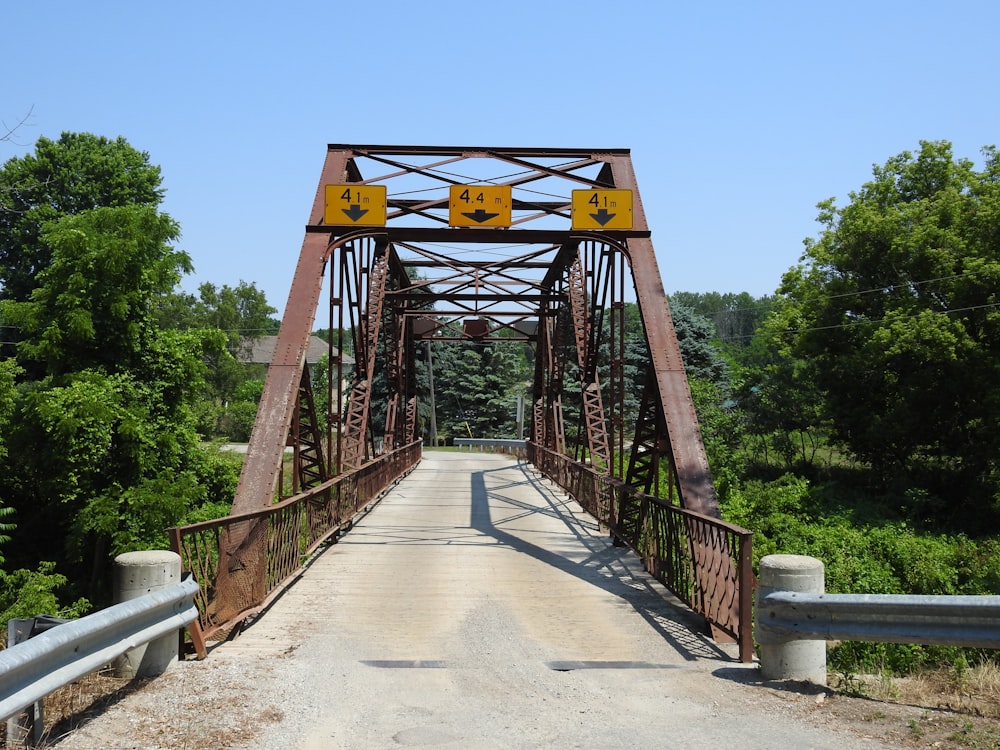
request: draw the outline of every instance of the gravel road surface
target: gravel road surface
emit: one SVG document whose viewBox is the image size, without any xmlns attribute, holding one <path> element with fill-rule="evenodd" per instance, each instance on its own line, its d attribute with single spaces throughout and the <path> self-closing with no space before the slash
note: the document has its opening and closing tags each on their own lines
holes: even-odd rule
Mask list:
<svg viewBox="0 0 1000 750">
<path fill-rule="evenodd" d="M 709 748 L 720 747 L 833 750 L 893 747 L 842 728 L 824 707 L 831 699 L 822 691 L 782 690 L 760 684 L 755 666 L 738 663 L 735 646 L 719 646 L 701 633 L 699 621 L 645 573 L 631 552 L 613 546 L 592 519 L 527 465 L 489 454 L 428 452 L 422 462 L 382 503 L 312 563 L 299 581 L 236 640 L 215 646 L 205 662 L 188 661 L 125 697 L 57 743 L 59 748 L 233 748 L 326 750 L 336 748 Z"/>
</svg>

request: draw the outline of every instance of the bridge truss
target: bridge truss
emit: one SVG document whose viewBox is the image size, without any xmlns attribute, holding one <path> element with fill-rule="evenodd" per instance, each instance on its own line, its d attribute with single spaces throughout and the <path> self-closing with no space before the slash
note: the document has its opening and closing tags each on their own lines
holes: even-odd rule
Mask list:
<svg viewBox="0 0 1000 750">
<path fill-rule="evenodd" d="M 628 150 L 448 148 L 329 145 L 230 516 L 170 530 L 171 547 L 200 583 L 198 622 L 190 628 L 192 647 L 203 657 L 207 641 L 240 626 L 294 581 L 305 559 L 344 530 L 398 479 L 419 463 L 424 430 L 419 403 L 424 397 L 416 374 L 419 354 L 444 341 L 530 346 L 535 362 L 526 457 L 642 558 L 647 570 L 706 620 L 717 640 L 738 640 L 741 660 L 751 661 L 751 533 L 721 521 L 682 361 Z M 633 302 L 642 322 L 642 372 L 637 376 L 626 369 L 626 316 Z M 312 330 L 329 330 L 328 364 L 322 372 L 311 374 L 305 357 Z M 292 450 L 290 477 L 284 468 L 287 447 Z"/>
<path fill-rule="evenodd" d="M 534 445 L 585 462 L 599 473 L 698 513 L 719 516 L 701 436 L 628 149 L 469 148 L 332 145 L 328 148 L 232 512 L 238 514 L 266 508 L 280 495 L 283 449 L 294 447 L 294 492 L 362 467 L 382 451 L 408 444 L 423 433 L 418 408 L 416 361 L 422 348 L 437 341 L 526 342 L 534 350 L 535 372 L 531 400 L 530 440 Z M 625 307 L 634 300 L 641 317 L 649 360 L 637 418 L 626 424 L 625 390 L 635 388 L 625 375 Z M 325 420 L 316 418 L 305 354 L 311 332 L 318 327 L 331 331 Z M 389 394 L 384 424 L 372 419 L 376 374 L 387 377 Z M 567 428 L 565 402 L 571 396 L 578 421 Z M 353 351 L 352 368 L 339 353 Z"/>
</svg>

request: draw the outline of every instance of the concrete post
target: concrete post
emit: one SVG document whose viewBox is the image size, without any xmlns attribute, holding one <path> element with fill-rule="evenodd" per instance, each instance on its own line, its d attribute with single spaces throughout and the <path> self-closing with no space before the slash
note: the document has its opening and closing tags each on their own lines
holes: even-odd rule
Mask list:
<svg viewBox="0 0 1000 750">
<path fill-rule="evenodd" d="M 148 593 L 181 583 L 181 559 L 178 554 L 168 551 L 142 551 L 121 554 L 115 558 L 114 599 L 115 604 L 135 599 Z M 151 677 L 162 673 L 178 660 L 179 648 L 179 634 L 175 632 L 132 649 L 116 659 L 113 666 L 115 676 L 124 678 Z"/>
<path fill-rule="evenodd" d="M 822 640 L 790 640 L 785 636 L 769 633 L 759 627 L 761 620 L 767 616 L 758 604 L 766 595 L 779 591 L 821 594 L 825 592 L 824 564 L 820 560 L 806 556 L 779 554 L 762 557 L 760 564 L 760 577 L 757 595 L 756 619 L 759 625 L 754 629 L 758 643 L 762 677 L 769 680 L 802 680 L 826 686 L 826 642 Z"/>
</svg>

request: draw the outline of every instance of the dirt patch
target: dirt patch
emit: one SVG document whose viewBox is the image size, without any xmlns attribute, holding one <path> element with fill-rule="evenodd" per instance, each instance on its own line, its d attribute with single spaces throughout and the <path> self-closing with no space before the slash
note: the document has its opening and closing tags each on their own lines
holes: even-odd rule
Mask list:
<svg viewBox="0 0 1000 750">
<path fill-rule="evenodd" d="M 915 678 L 853 677 L 849 680 L 831 676 L 831 690 L 795 683 L 784 686 L 761 686 L 777 698 L 794 703 L 804 719 L 812 723 L 845 729 L 859 737 L 872 739 L 903 748 L 933 748 L 943 750 L 1000 750 L 1000 694 L 995 683 L 976 684 L 974 678 L 956 682 L 952 674 L 944 670 Z"/>
<path fill-rule="evenodd" d="M 238 674 L 227 664 L 206 661 L 188 663 L 153 680 L 125 680 L 112 677 L 106 673 L 93 674 L 55 692 L 44 700 L 46 726 L 41 747 L 96 748 L 111 750 L 166 748 L 186 750 L 240 746 L 252 741 L 266 726 L 282 721 L 283 712 L 260 703 L 267 698 L 256 693 L 260 686 L 254 679 Z M 128 711 L 115 710 L 119 703 L 127 703 Z"/>
</svg>

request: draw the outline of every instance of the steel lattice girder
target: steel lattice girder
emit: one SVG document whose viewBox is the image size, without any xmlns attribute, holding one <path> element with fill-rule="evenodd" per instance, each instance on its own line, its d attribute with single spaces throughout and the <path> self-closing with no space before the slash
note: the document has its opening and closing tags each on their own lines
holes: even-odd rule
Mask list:
<svg viewBox="0 0 1000 750">
<path fill-rule="evenodd" d="M 335 144 L 328 147 L 249 449 L 232 512 L 264 508 L 273 501 L 282 453 L 291 423 L 306 349 L 320 300 L 325 268 L 330 265 L 330 318 L 315 324 L 355 333 L 357 366 L 346 412 L 333 411 L 339 449 L 328 460 L 333 474 L 365 462 L 371 449 L 370 405 L 371 380 L 379 338 L 392 335 L 399 397 L 390 424 L 395 440 L 415 434 L 416 413 L 408 352 L 414 339 L 468 340 L 471 320 L 487 320 L 483 341 L 496 340 L 496 330 L 506 330 L 538 347 L 533 436 L 565 452 L 560 406 L 566 344 L 572 344 L 587 392 L 585 437 L 607 472 L 626 473 L 611 466 L 609 445 L 620 451 L 632 437 L 623 437 L 621 339 L 623 328 L 620 313 L 626 291 L 616 263 L 628 266 L 649 349 L 654 418 L 641 425 L 643 449 L 670 463 L 681 505 L 700 512 L 719 515 L 706 457 L 630 157 L 627 149 L 577 149 L 372 146 Z M 454 185 L 510 186 L 512 198 L 510 227 L 457 227 L 449 225 L 449 188 Z M 385 226 L 363 227 L 324 224 L 326 185 L 387 186 Z M 620 189 L 632 192 L 632 228 L 606 231 L 573 230 L 571 193 L 575 189 Z M 610 313 L 613 339 L 610 398 L 602 404 L 596 373 L 597 340 L 605 313 Z M 572 328 L 559 340 L 559 319 Z M 346 375 L 338 361 L 336 383 Z"/>
</svg>

